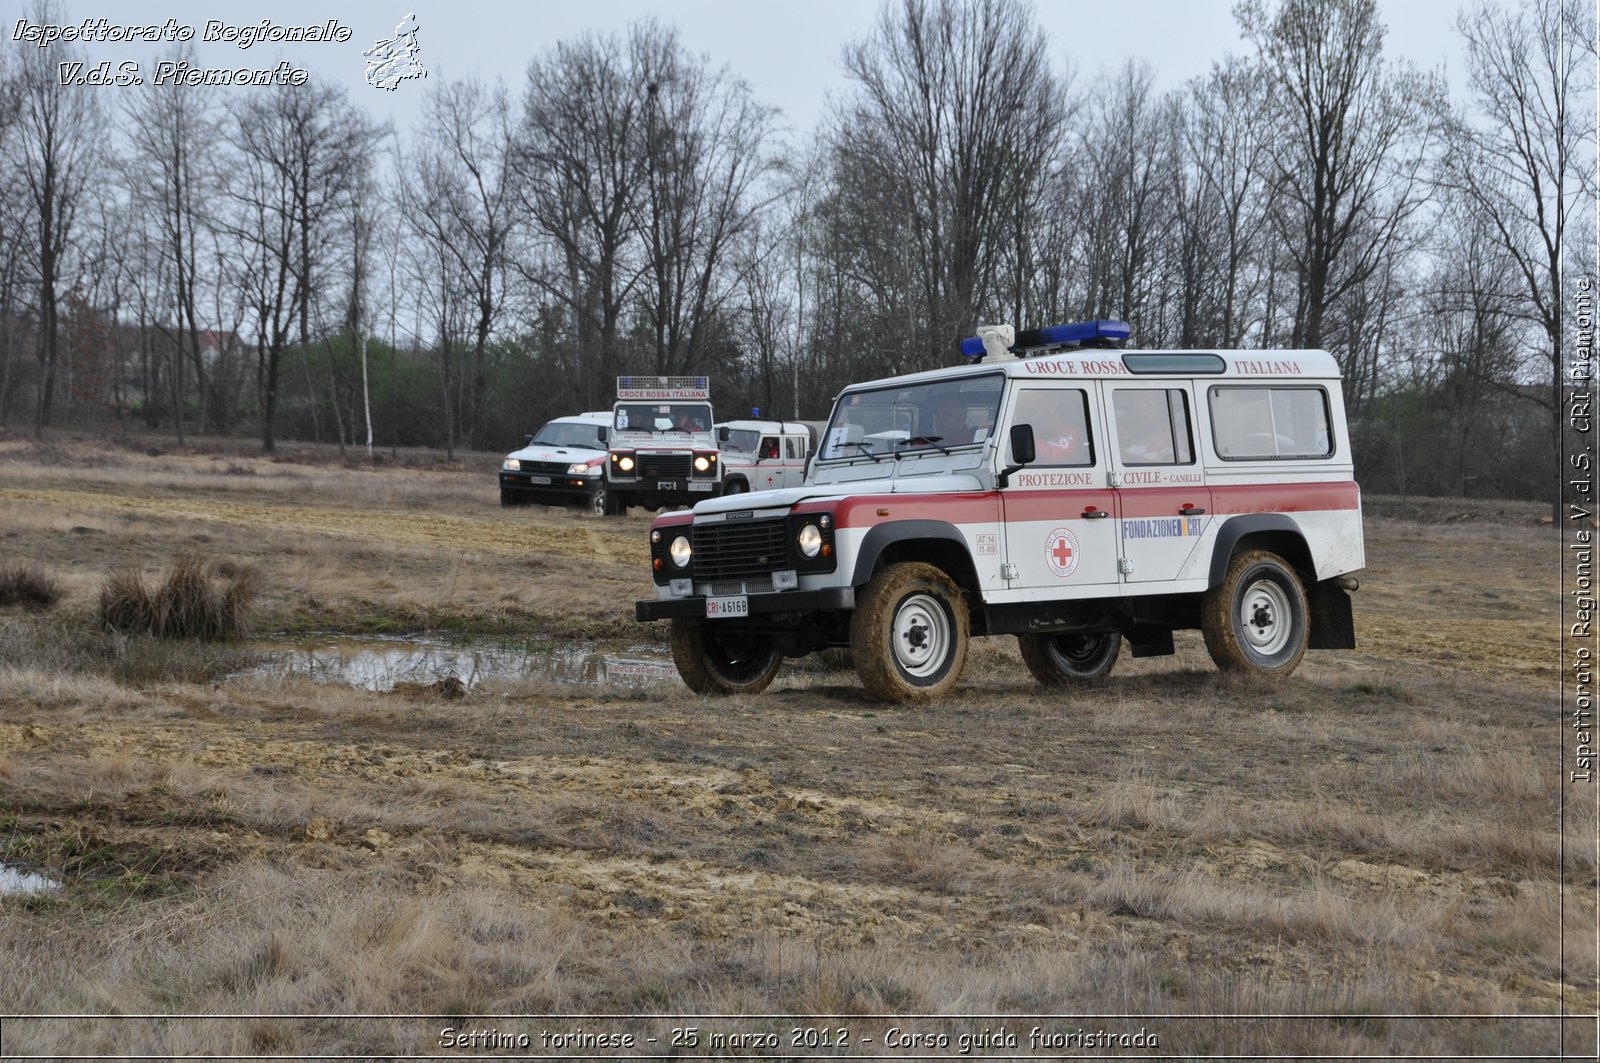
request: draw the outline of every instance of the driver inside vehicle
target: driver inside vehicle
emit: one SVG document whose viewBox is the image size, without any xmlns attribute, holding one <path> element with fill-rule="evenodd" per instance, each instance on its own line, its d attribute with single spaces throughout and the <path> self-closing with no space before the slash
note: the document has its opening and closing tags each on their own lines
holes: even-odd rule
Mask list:
<svg viewBox="0 0 1600 1063">
<path fill-rule="evenodd" d="M 983 441 L 989 433 L 990 425 L 968 426 L 968 406 L 958 393 L 946 393 L 937 400 L 930 421 L 930 431 L 926 436 L 947 446 L 960 445 Z"/>
</svg>

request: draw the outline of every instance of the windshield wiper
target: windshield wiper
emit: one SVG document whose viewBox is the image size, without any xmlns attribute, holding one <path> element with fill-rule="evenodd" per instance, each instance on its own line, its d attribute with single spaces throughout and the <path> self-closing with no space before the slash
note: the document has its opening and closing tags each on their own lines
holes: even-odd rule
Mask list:
<svg viewBox="0 0 1600 1063">
<path fill-rule="evenodd" d="M 875 464 L 880 462 L 883 455 L 873 450 L 872 446 L 864 441 L 849 441 L 836 444 L 840 447 L 854 447 L 858 448 L 868 457 L 872 459 Z"/>
<path fill-rule="evenodd" d="M 907 450 L 921 448 L 925 446 L 932 446 L 943 454 L 950 454 L 950 449 L 940 444 L 943 436 L 918 436 L 896 443 L 896 457 L 902 456 Z"/>
</svg>

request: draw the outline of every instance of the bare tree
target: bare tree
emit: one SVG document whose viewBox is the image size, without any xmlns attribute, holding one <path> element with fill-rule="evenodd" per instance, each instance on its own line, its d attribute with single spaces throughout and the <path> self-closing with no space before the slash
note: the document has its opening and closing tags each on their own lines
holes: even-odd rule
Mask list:
<svg viewBox="0 0 1600 1063">
<path fill-rule="evenodd" d="M 1461 15 L 1456 25 L 1466 44 L 1469 81 L 1477 117 L 1457 124 L 1445 177 L 1491 225 L 1521 283 L 1524 314 L 1542 333 L 1552 389 L 1549 398 L 1553 444 L 1559 466 L 1564 417 L 1563 397 L 1566 378 L 1562 355 L 1564 282 L 1570 226 L 1576 218 L 1594 215 L 1594 9 L 1578 0 L 1534 0 L 1528 7 L 1509 11 L 1484 3 Z"/>
<path fill-rule="evenodd" d="M 645 79 L 644 154 L 647 166 L 646 196 L 635 205 L 642 215 L 637 227 L 643 239 L 649 284 L 641 293 L 643 307 L 655 333 L 655 367 L 658 373 L 684 372 L 705 361 L 704 345 L 723 306 L 739 290 L 729 259 L 731 250 L 750 230 L 766 202 L 757 198 L 757 186 L 773 162 L 764 150 L 775 112 L 755 101 L 748 84 L 723 70 L 708 71 L 705 58 L 688 55 L 673 32 L 651 21 L 634 26 L 630 39 L 634 67 Z"/>
<path fill-rule="evenodd" d="M 1204 253 L 1213 271 L 1194 321 L 1185 323 L 1183 344 L 1241 347 L 1249 324 L 1249 309 L 1256 301 L 1264 271 L 1259 266 L 1262 240 L 1271 221 L 1273 184 L 1269 177 L 1273 148 L 1268 116 L 1270 86 L 1263 70 L 1243 60 L 1231 58 L 1213 65 L 1210 75 L 1190 88 L 1191 107 L 1183 131 L 1185 155 L 1199 182 L 1195 193 L 1214 234 Z M 1190 217 L 1186 208 L 1186 224 L 1201 224 Z"/>
<path fill-rule="evenodd" d="M 240 108 L 228 138 L 238 154 L 240 172 L 230 188 L 235 208 L 225 227 L 245 251 L 245 270 L 257 335 L 258 385 L 261 398 L 263 449 L 275 448 L 274 426 L 280 397 L 280 371 L 284 355 L 294 341 L 308 341 L 310 313 L 322 270 L 336 250 L 335 229 L 347 212 L 349 198 L 379 139 L 379 131 L 336 90 L 304 85 L 292 92 L 275 92 L 258 97 Z"/>
<path fill-rule="evenodd" d="M 1437 82 L 1404 66 L 1384 63 L 1376 0 L 1285 0 L 1270 12 L 1262 0 L 1244 0 L 1235 11 L 1246 34 L 1256 45 L 1272 80 L 1278 141 L 1276 159 L 1278 232 L 1295 266 L 1297 288 L 1292 346 L 1332 347 L 1338 355 L 1350 338 L 1337 331 L 1338 302 L 1378 271 L 1403 226 L 1425 204 L 1423 170 L 1442 110 Z"/>
<path fill-rule="evenodd" d="M 509 247 L 521 219 L 516 209 L 514 153 L 509 103 L 503 87 L 490 90 L 473 80 L 449 83 L 426 104 L 422 152 L 416 161 L 418 173 L 431 186 L 413 202 L 422 210 L 412 218 L 438 254 L 431 256 L 451 270 L 456 290 L 465 294 L 471 306 L 470 334 L 467 338 L 470 367 L 457 420 L 470 447 L 486 443 L 476 435 L 487 386 L 485 353 L 507 297 Z"/>
<path fill-rule="evenodd" d="M 21 310 L 24 299 L 25 266 L 29 251 L 26 233 L 27 195 L 21 167 L 0 167 L 0 429 L 7 424 L 13 391 L 13 367 L 23 345 Z M 22 98 L 21 83 L 11 51 L 0 49 L 0 158 L 19 157 L 22 150 L 18 120 Z"/>
<path fill-rule="evenodd" d="M 101 117 L 92 94 L 62 83 L 56 63 L 71 61 L 76 52 L 58 41 L 50 50 L 19 45 L 21 94 L 18 148 L 28 207 L 27 225 L 37 235 L 31 257 L 37 283 L 39 323 L 36 350 L 40 376 L 35 414 L 35 432 L 41 433 L 50 420 L 58 368 L 60 344 L 60 301 L 63 294 L 63 281 L 80 208 L 101 164 Z M 34 9 L 33 20 L 42 24 L 63 21 L 57 6 L 41 1 Z"/>
<path fill-rule="evenodd" d="M 904 240 L 893 252 L 910 263 L 919 288 L 918 306 L 905 325 L 912 338 L 901 346 L 906 368 L 932 366 L 946 361 L 954 342 L 985 308 L 998 313 L 999 264 L 1006 246 L 1013 243 L 1018 200 L 1035 196 L 1034 183 L 1043 179 L 1062 118 L 1062 89 L 1048 67 L 1046 41 L 1025 8 L 1012 0 L 902 0 L 884 5 L 873 37 L 845 49 L 844 66 L 857 91 L 845 105 L 831 134 L 839 159 L 836 174 L 867 192 L 894 215 L 893 223 L 862 234 Z"/>
<path fill-rule="evenodd" d="M 617 38 L 591 35 L 558 44 L 552 54 L 531 64 L 518 143 L 519 200 L 534 232 L 536 259 L 521 263 L 526 277 L 571 316 L 574 356 L 562 376 L 573 383 L 573 399 L 586 409 L 610 389 L 609 377 L 622 370 L 621 322 L 641 273 L 636 226 L 646 175 L 643 118 L 646 89 L 628 51 Z"/>
<path fill-rule="evenodd" d="M 212 418 L 208 369 L 202 349 L 199 310 L 199 250 L 206 226 L 210 224 L 205 211 L 221 190 L 213 151 L 220 129 L 204 92 L 174 92 L 157 86 L 146 86 L 122 96 L 122 110 L 126 120 L 127 154 L 121 171 L 133 202 L 139 209 L 135 215 L 155 226 L 159 245 L 165 248 L 171 267 L 171 341 L 186 354 L 195 376 L 200 431 L 205 431 Z M 181 442 L 184 429 L 183 410 L 177 410 L 177 431 Z M 186 50 L 172 57 L 176 61 L 192 58 Z"/>
</svg>

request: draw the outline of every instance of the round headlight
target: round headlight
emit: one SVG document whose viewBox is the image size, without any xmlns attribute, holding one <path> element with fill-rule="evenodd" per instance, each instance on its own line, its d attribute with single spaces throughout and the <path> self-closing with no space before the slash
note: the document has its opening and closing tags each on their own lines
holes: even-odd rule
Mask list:
<svg viewBox="0 0 1600 1063">
<path fill-rule="evenodd" d="M 519 459 L 511 458 L 506 458 L 502 464 L 503 471 L 520 471 L 521 464 Z"/>
<path fill-rule="evenodd" d="M 669 555 L 675 567 L 682 569 L 686 567 L 690 560 L 692 552 L 691 544 L 686 536 L 678 535 L 671 543 L 669 547 Z"/>
<path fill-rule="evenodd" d="M 821 532 L 815 524 L 807 523 L 800 530 L 797 536 L 797 543 L 802 554 L 809 559 L 817 556 L 821 548 L 823 540 Z"/>
<path fill-rule="evenodd" d="M 636 465 L 632 456 L 622 456 L 618 462 L 619 468 L 624 472 L 629 472 L 633 470 Z"/>
<path fill-rule="evenodd" d="M 662 538 L 661 533 L 659 529 L 652 529 L 650 536 L 652 544 L 659 544 Z"/>
<path fill-rule="evenodd" d="M 694 458 L 694 467 L 696 471 L 703 473 L 708 471 L 711 467 L 711 463 L 706 456 L 702 455 Z"/>
</svg>

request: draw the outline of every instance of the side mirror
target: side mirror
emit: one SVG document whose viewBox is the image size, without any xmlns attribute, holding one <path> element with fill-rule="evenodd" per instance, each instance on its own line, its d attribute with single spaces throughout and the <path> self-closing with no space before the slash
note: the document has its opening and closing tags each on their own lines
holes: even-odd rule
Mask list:
<svg viewBox="0 0 1600 1063">
<path fill-rule="evenodd" d="M 609 432 L 608 428 L 604 426 L 600 426 L 597 430 L 597 439 L 601 444 L 605 444 L 608 440 L 608 436 Z"/>
<path fill-rule="evenodd" d="M 1008 485 L 1010 475 L 1022 469 L 1036 459 L 1035 440 L 1031 424 L 1015 424 L 1010 428 L 1009 439 L 1013 459 L 1015 463 L 1002 468 L 998 475 L 998 486 L 1003 487 Z"/>
<path fill-rule="evenodd" d="M 524 435 L 524 447 L 528 446 L 532 444 L 534 439 L 534 435 L 530 434 Z"/>
<path fill-rule="evenodd" d="M 727 443 L 730 437 L 730 429 L 725 425 L 717 427 L 717 438 L 719 443 L 723 444 Z"/>
<path fill-rule="evenodd" d="M 1025 466 L 1032 463 L 1036 460 L 1036 452 L 1034 434 L 1030 424 L 1014 424 L 1010 430 L 1010 442 L 1013 459 L 1019 466 Z"/>
</svg>

